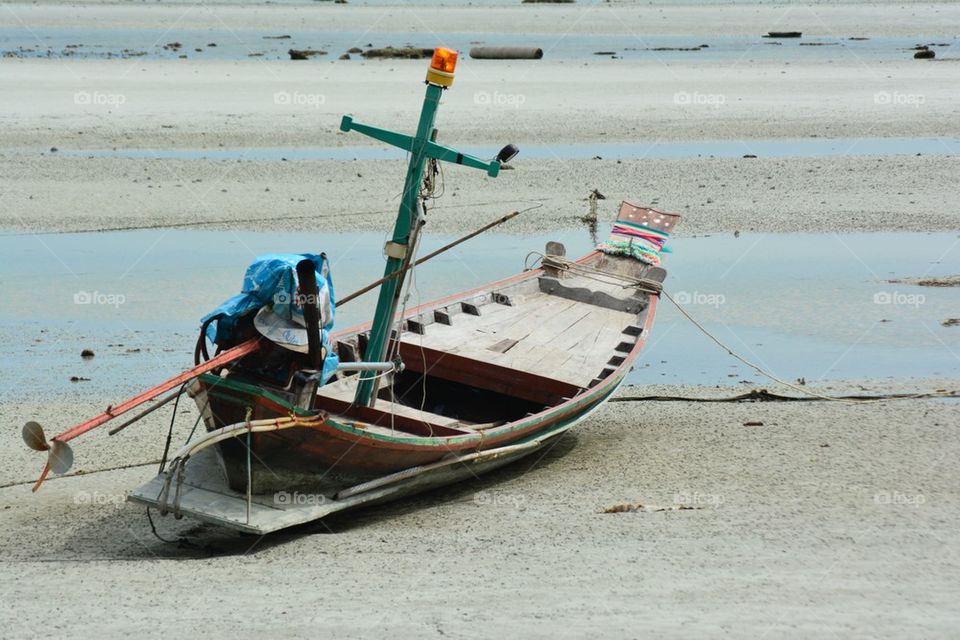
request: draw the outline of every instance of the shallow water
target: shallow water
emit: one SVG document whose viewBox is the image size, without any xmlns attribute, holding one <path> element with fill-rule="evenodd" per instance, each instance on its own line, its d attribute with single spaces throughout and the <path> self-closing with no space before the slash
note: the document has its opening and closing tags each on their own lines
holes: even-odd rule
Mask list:
<svg viewBox="0 0 960 640">
<path fill-rule="evenodd" d="M 754 36 L 621 35 L 617 34 L 583 35 L 529 34 L 517 35 L 476 32 L 414 34 L 374 30 L 361 32 L 229 30 L 223 29 L 183 29 L 174 24 L 151 29 L 28 28 L 7 26 L 0 28 L 0 55 L 31 58 L 101 59 L 105 58 L 176 59 L 184 56 L 192 60 L 289 60 L 288 49 L 320 49 L 329 53 L 314 60 L 334 60 L 353 47 L 417 46 L 422 47 L 446 46 L 467 53 L 475 45 L 501 46 L 517 45 L 542 47 L 546 59 L 579 60 L 596 60 L 610 58 L 597 52 L 612 52 L 618 59 L 663 61 L 688 60 L 700 62 L 716 61 L 813 60 L 845 59 L 867 62 L 909 59 L 916 44 L 934 44 L 940 58 L 956 58 L 956 36 L 952 31 L 915 38 L 870 38 L 866 40 L 850 40 L 864 34 L 852 33 L 839 37 L 828 34 L 805 33 L 801 39 L 769 39 L 758 33 Z M 180 47 L 167 47 L 171 43 L 181 43 Z M 537 64 L 533 60 L 520 64 Z"/>
<path fill-rule="evenodd" d="M 0 298 L 0 374 L 3 396 L 72 390 L 111 398 L 158 381 L 190 365 L 199 317 L 238 291 L 246 265 L 258 254 L 276 251 L 325 251 L 331 259 L 336 290 L 341 296 L 381 276 L 384 234 L 279 234 L 169 230 L 102 233 L 0 236 Z M 712 332 L 738 352 L 787 379 L 895 378 L 960 375 L 960 327 L 942 327 L 941 320 L 960 316 L 960 288 L 928 288 L 885 282 L 891 278 L 960 273 L 960 238 L 955 234 L 873 234 L 780 234 L 676 238 L 665 263 L 670 272 L 666 288 Z M 419 268 L 408 304 L 413 305 L 518 272 L 528 251 L 541 250 L 547 238 L 565 242 L 571 255 L 585 253 L 591 246 L 587 230 L 528 236 L 491 233 L 471 241 Z M 714 345 L 664 300 L 646 350 L 628 381 L 640 384 L 653 382 L 723 384 L 762 380 Z M 346 327 L 369 318 L 375 301 L 370 294 L 338 309 L 337 326 Z M 424 241 L 424 253 L 453 239 L 430 234 Z M 79 358 L 83 347 L 98 353 L 91 361 Z M 90 382 L 70 383 L 71 375 L 91 378 Z"/>
<path fill-rule="evenodd" d="M 576 144 L 529 144 L 517 142 L 521 152 L 517 160 L 568 160 L 600 158 L 605 159 L 678 159 L 704 157 L 739 158 L 749 154 L 761 157 L 805 157 L 883 155 L 960 155 L 960 138 L 933 137 L 929 138 L 831 138 L 734 140 L 726 141 L 608 143 Z M 265 147 L 186 149 L 116 149 L 74 150 L 63 148 L 56 153 L 67 156 L 151 159 L 268 161 L 339 160 L 390 160 L 403 158 L 405 152 L 394 147 L 362 146 L 336 147 Z M 464 152 L 483 158 L 494 157 L 499 150 L 497 146 L 468 145 L 460 147 Z"/>
</svg>

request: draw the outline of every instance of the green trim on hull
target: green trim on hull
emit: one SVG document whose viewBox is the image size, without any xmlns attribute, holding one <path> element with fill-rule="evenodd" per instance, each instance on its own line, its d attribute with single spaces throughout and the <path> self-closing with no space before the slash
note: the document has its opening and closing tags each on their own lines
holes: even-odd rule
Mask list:
<svg viewBox="0 0 960 640">
<path fill-rule="evenodd" d="M 425 446 L 448 447 L 452 444 L 467 444 L 491 439 L 490 435 L 494 434 L 498 439 L 504 435 L 523 430 L 538 422 L 549 422 L 543 429 L 537 430 L 516 440 L 515 443 L 523 443 L 541 436 L 554 430 L 558 423 L 551 422 L 551 415 L 587 407 L 584 411 L 575 411 L 574 415 L 560 422 L 561 428 L 574 423 L 606 401 L 619 387 L 625 376 L 625 372 L 613 376 L 598 389 L 609 386 L 609 390 L 600 395 L 594 396 L 590 392 L 568 404 L 558 405 L 543 413 L 513 423 L 511 427 L 502 431 L 489 430 L 486 434 L 440 437 L 398 437 L 368 431 L 338 420 L 333 416 L 329 416 L 324 423 L 347 434 L 364 439 L 396 444 Z M 203 374 L 201 380 L 251 395 L 265 398 L 299 415 L 315 415 L 315 412 L 310 412 L 294 406 L 268 391 L 250 384 L 218 377 L 211 374 Z"/>
<path fill-rule="evenodd" d="M 310 411 L 296 406 L 269 391 L 255 385 L 217 376 L 209 373 L 200 375 L 199 380 L 209 385 L 206 391 L 209 395 L 217 395 L 216 388 L 222 388 L 248 394 L 252 396 L 264 398 L 281 406 L 298 416 L 310 416 L 317 415 L 317 411 Z"/>
</svg>

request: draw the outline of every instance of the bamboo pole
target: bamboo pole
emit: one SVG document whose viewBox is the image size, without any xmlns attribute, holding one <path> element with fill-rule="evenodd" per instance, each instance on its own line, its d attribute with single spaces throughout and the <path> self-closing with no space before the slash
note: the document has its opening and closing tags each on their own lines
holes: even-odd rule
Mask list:
<svg viewBox="0 0 960 640">
<path fill-rule="evenodd" d="M 405 267 L 366 286 L 338 300 L 337 305 L 342 305 L 372 290 L 387 281 L 437 256 L 474 237 L 519 215 L 520 211 L 514 211 L 440 248 L 428 254 Z"/>
</svg>

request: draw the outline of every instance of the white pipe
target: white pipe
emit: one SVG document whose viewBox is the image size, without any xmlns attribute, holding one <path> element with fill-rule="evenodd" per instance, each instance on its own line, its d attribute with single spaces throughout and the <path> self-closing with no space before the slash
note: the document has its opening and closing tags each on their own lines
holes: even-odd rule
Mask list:
<svg viewBox="0 0 960 640">
<path fill-rule="evenodd" d="M 397 365 L 392 362 L 342 362 L 338 364 L 336 371 L 379 371 L 384 372 L 394 370 Z"/>
<path fill-rule="evenodd" d="M 200 450 L 218 442 L 229 439 L 243 433 L 250 432 L 256 433 L 273 431 L 300 426 L 308 426 L 313 422 L 322 422 L 316 418 L 296 420 L 288 418 L 281 418 L 277 419 L 266 419 L 237 423 L 209 432 L 199 440 L 186 444 L 173 456 L 172 460 L 186 457 L 190 457 Z"/>
</svg>

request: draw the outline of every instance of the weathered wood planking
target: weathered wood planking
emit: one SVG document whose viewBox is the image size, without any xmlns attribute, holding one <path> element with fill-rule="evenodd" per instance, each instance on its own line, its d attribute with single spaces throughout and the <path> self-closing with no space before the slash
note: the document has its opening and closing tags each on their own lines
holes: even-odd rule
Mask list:
<svg viewBox="0 0 960 640">
<path fill-rule="evenodd" d="M 359 376 L 353 375 L 345 379 L 321 387 L 317 392 L 320 407 L 336 412 L 343 413 L 358 419 L 361 413 L 365 413 L 366 418 L 371 419 L 372 424 L 389 427 L 391 423 L 390 417 L 400 417 L 428 425 L 427 432 L 433 433 L 437 430 L 429 427 L 460 429 L 464 426 L 459 420 L 421 410 L 417 408 L 382 400 L 377 401 L 375 410 L 364 411 L 352 405 Z M 410 427 L 405 419 L 402 425 L 398 424 L 397 427 Z M 414 433 L 424 430 L 414 428 Z"/>
<path fill-rule="evenodd" d="M 423 347 L 402 343 L 400 352 L 410 371 L 425 372 L 443 379 L 452 380 L 475 387 L 549 406 L 558 404 L 579 392 L 583 388 L 534 372 L 527 372 L 513 367 L 509 368 L 484 360 L 480 360 L 445 351 L 439 351 Z"/>
<path fill-rule="evenodd" d="M 517 301 L 517 306 L 495 305 L 491 313 L 486 313 L 487 305 L 483 306 L 480 316 L 459 316 L 452 326 L 437 324 L 431 325 L 425 335 L 407 334 L 403 336 L 403 343 L 446 352 L 472 359 L 556 379 L 580 387 L 586 387 L 604 367 L 624 339 L 623 330 L 635 321 L 635 314 L 595 306 L 537 292 Z"/>
</svg>

